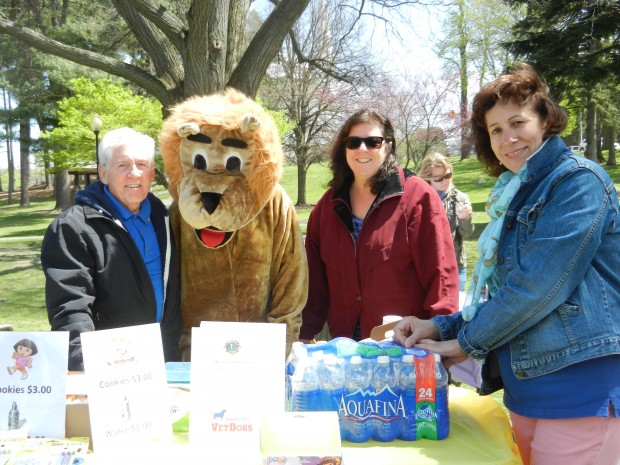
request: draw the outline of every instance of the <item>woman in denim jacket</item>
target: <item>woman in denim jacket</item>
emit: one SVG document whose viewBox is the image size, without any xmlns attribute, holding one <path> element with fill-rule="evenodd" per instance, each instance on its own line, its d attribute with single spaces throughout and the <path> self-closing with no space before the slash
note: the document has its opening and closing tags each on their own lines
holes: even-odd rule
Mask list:
<svg viewBox="0 0 620 465">
<path fill-rule="evenodd" d="M 448 365 L 462 361 L 469 356 L 483 361 L 483 394 L 504 388 L 504 403 L 509 410 L 519 450 L 526 465 L 617 465 L 620 461 L 620 210 L 617 194 L 607 173 L 596 164 L 572 153 L 558 136 L 567 123 L 564 111 L 549 97 L 547 88 L 530 66 L 520 63 L 512 71 L 487 85 L 475 97 L 472 114 L 474 139 L 479 159 L 498 180 L 487 202 L 487 211 L 491 218 L 478 243 L 479 257 L 468 291 L 468 302 L 460 313 L 450 316 L 437 316 L 428 321 L 404 318 L 395 329 L 394 339 L 407 347 L 415 345 L 441 354 Z M 490 300 L 480 303 L 484 286 L 489 288 Z"/>
</svg>

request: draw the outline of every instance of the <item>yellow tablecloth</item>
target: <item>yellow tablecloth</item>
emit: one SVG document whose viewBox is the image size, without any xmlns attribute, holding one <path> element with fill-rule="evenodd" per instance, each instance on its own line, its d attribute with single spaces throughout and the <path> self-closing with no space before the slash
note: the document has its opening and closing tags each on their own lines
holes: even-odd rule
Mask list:
<svg viewBox="0 0 620 465">
<path fill-rule="evenodd" d="M 450 432 L 448 438 L 438 441 L 423 439 L 411 442 L 398 440 L 388 443 L 371 441 L 364 443 L 351 443 L 343 440 L 343 465 L 377 465 L 381 464 L 398 465 L 520 465 L 521 461 L 516 444 L 513 439 L 511 426 L 505 413 L 494 398 L 487 396 L 479 396 L 474 392 L 464 388 L 450 386 L 449 396 L 450 416 Z"/>
<path fill-rule="evenodd" d="M 450 414 L 450 432 L 448 438 L 438 441 L 423 439 L 415 441 L 404 441 L 398 440 L 387 443 L 372 441 L 360 444 L 342 441 L 342 465 L 517 465 L 521 465 L 518 449 L 513 439 L 511 426 L 507 417 L 499 404 L 491 397 L 480 396 L 468 389 L 450 386 L 449 398 Z M 151 448 L 136 448 L 122 453 L 123 463 L 132 463 L 200 465 L 208 463 L 205 459 L 206 451 L 188 445 L 188 434 L 175 434 L 175 444 L 166 446 L 155 446 Z M 110 456 L 96 453 L 88 459 L 88 465 L 111 465 Z M 244 463 L 226 462 L 236 465 L 261 465 L 258 458 L 255 464 L 253 459 Z"/>
</svg>

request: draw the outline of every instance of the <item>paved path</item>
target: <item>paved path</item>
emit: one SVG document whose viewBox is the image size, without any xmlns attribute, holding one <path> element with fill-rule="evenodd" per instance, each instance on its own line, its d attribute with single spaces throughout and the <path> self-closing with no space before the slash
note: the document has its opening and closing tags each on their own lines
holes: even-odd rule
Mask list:
<svg viewBox="0 0 620 465">
<path fill-rule="evenodd" d="M 43 240 L 43 236 L 20 236 L 18 237 L 0 237 L 0 242 L 15 242 L 27 240 L 38 240 L 42 241 Z"/>
</svg>

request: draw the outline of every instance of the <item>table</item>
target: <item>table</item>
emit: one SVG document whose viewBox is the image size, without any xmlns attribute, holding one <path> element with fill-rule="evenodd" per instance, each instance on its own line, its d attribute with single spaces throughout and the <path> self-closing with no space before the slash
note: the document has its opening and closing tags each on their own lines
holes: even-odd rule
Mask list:
<svg viewBox="0 0 620 465">
<path fill-rule="evenodd" d="M 98 179 L 98 172 L 97 167 L 83 167 L 81 168 L 69 169 L 68 172 L 69 176 L 73 178 L 72 186 L 76 189 L 80 187 L 80 177 L 83 176 L 84 178 L 85 187 L 88 187 L 91 182 L 91 178 L 94 180 Z"/>
<path fill-rule="evenodd" d="M 438 441 L 423 439 L 411 442 L 398 440 L 388 443 L 371 441 L 359 444 L 342 441 L 342 465 L 521 465 L 518 449 L 513 439 L 511 425 L 505 413 L 496 400 L 488 396 L 479 396 L 471 390 L 450 385 L 449 397 L 450 407 L 450 434 L 448 438 Z M 135 463 L 196 465 L 205 463 L 205 452 L 189 446 L 187 434 L 176 434 L 175 444 L 166 446 L 155 446 L 149 450 L 142 448 L 124 451 L 120 456 L 124 463 Z M 95 453 L 87 464 L 108 464 L 108 460 Z M 233 463 L 223 456 L 222 463 Z M 258 461 L 246 465 L 260 465 Z"/>
</svg>

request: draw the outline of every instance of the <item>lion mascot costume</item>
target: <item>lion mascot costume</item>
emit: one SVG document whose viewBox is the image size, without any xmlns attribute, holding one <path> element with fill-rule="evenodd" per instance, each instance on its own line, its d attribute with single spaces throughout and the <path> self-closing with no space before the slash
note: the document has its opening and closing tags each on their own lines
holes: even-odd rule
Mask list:
<svg viewBox="0 0 620 465">
<path fill-rule="evenodd" d="M 229 89 L 221 93 L 205 96 L 192 97 L 172 108 L 163 125 L 160 136 L 161 152 L 173 199 L 170 209 L 171 222 L 179 245 L 181 266 L 181 310 L 185 328 L 180 345 L 182 360 L 190 360 L 191 329 L 204 321 L 269 322 L 286 324 L 287 354 L 292 343 L 298 339 L 302 310 L 306 302 L 308 289 L 308 273 L 304 245 L 294 206 L 279 183 L 282 170 L 283 154 L 277 128 L 272 118 L 255 102 L 236 90 Z"/>
</svg>

